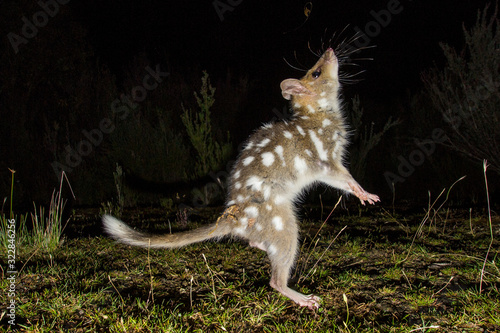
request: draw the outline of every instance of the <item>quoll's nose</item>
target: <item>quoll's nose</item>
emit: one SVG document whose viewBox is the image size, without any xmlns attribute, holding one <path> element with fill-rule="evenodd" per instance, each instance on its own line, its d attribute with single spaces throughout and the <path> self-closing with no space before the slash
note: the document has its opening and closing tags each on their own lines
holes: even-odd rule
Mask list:
<svg viewBox="0 0 500 333">
<path fill-rule="evenodd" d="M 323 57 L 326 61 L 330 61 L 334 59 L 335 59 L 335 55 L 333 50 L 332 48 L 328 48 L 323 55 Z"/>
</svg>

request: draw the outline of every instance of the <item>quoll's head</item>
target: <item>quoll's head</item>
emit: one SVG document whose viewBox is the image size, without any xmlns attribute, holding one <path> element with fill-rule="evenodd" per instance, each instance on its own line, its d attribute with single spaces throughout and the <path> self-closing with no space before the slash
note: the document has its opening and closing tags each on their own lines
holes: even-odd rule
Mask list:
<svg viewBox="0 0 500 333">
<path fill-rule="evenodd" d="M 338 60 L 332 48 L 328 48 L 314 66 L 300 80 L 296 79 L 286 79 L 281 84 L 282 94 L 285 99 L 292 101 L 292 105 L 296 108 L 306 108 L 309 113 L 337 111 L 338 105 L 338 95 L 340 86 L 339 79 L 339 67 Z"/>
</svg>

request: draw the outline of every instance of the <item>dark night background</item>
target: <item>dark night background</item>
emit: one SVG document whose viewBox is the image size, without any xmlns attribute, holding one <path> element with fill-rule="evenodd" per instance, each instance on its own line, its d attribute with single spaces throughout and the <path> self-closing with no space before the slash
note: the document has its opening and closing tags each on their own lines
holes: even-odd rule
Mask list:
<svg viewBox="0 0 500 333">
<path fill-rule="evenodd" d="M 342 31 L 338 40 L 354 36 L 356 26 L 364 31 L 367 23 L 375 21 L 370 11 L 384 11 L 392 1 L 312 1 L 312 10 L 307 20 L 303 10 L 308 1 L 219 1 L 236 4 L 220 18 L 211 1 L 194 1 L 72 0 L 59 7 L 58 13 L 15 53 L 7 36 L 11 32 L 20 35 L 24 16 L 30 20 L 41 8 L 37 1 L 0 1 L 0 34 L 2 38 L 0 105 L 1 138 L 0 159 L 0 195 L 8 198 L 10 190 L 10 168 L 16 170 L 15 204 L 47 203 L 58 181 L 50 163 L 64 160 L 66 145 L 74 147 L 83 139 L 82 130 L 97 129 L 102 118 L 110 117 L 110 103 L 142 82 L 146 65 L 155 68 L 157 64 L 170 74 L 142 103 L 126 124 L 116 123 L 117 130 L 109 135 L 104 134 L 103 140 L 68 176 L 77 197 L 74 205 L 97 205 L 116 196 L 113 179 L 116 162 L 122 165 L 126 174 L 147 184 L 156 184 L 161 196 L 162 184 L 181 180 L 195 156 L 180 120 L 181 104 L 196 110 L 193 91 L 199 91 L 202 71 L 207 70 L 212 83 L 217 89 L 212 114 L 214 131 L 218 139 L 224 140 L 229 130 L 235 158 L 238 145 L 259 125 L 276 117 L 275 109 L 282 112 L 287 103 L 281 96 L 279 84 L 285 78 L 302 76 L 302 72 L 290 67 L 283 59 L 296 67 L 309 68 L 317 59 L 308 49 L 321 50 L 321 42 Z M 370 45 L 377 46 L 362 51 L 353 57 L 374 59 L 355 61 L 364 72 L 360 76 L 361 82 L 343 87 L 346 104 L 358 93 L 364 110 L 363 124 L 373 124 L 379 131 L 388 118 L 399 119 L 403 122 L 387 132 L 380 143 L 369 154 L 365 173 L 360 181 L 368 191 L 381 195 L 383 202 L 390 203 L 393 195 L 384 178 L 384 171 L 397 172 L 398 155 L 407 156 L 414 149 L 413 138 L 427 139 L 435 128 L 443 125 L 440 116 L 428 111 L 416 116 L 414 104 L 425 105 L 425 94 L 420 73 L 435 66 L 444 66 L 444 56 L 438 42 L 445 42 L 460 49 L 463 45 L 462 22 L 469 28 L 474 24 L 478 10 L 484 8 L 486 1 L 438 1 L 400 0 L 401 12 L 391 16 L 389 23 L 370 39 Z M 428 189 L 436 194 L 465 174 L 469 176 L 452 193 L 456 204 L 484 202 L 485 198 L 481 166 L 439 146 L 433 155 L 397 188 L 396 199 L 426 202 Z M 169 129 L 165 151 L 154 147 L 158 141 L 153 134 L 159 124 L 167 124 Z M 148 204 L 159 200 L 153 196 L 140 198 L 137 203 Z M 134 124 L 148 124 L 136 130 Z M 146 139 L 140 132 L 152 135 Z M 161 110 L 159 116 L 151 110 Z"/>
</svg>

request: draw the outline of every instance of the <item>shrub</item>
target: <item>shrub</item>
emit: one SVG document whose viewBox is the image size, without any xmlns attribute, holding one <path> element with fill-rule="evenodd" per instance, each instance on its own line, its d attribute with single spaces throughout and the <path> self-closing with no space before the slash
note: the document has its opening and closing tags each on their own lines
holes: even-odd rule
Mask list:
<svg viewBox="0 0 500 333">
<path fill-rule="evenodd" d="M 183 112 L 181 117 L 191 142 L 198 155 L 197 162 L 195 168 L 195 173 L 191 178 L 196 178 L 207 175 L 211 171 L 215 171 L 221 168 L 230 155 L 232 146 L 228 135 L 227 141 L 222 143 L 217 142 L 212 131 L 211 116 L 210 108 L 212 107 L 215 101 L 214 95 L 216 90 L 210 83 L 209 76 L 205 71 L 202 78 L 202 84 L 199 95 L 195 91 L 194 94 L 199 108 L 199 112 L 193 114 L 190 110 L 182 106 Z"/>
<path fill-rule="evenodd" d="M 475 161 L 481 161 L 487 159 L 492 169 L 500 173 L 500 78 L 500 29 L 497 16 L 498 6 L 495 7 L 493 14 L 488 17 L 488 4 L 483 11 L 478 11 L 477 20 L 474 26 L 469 30 L 463 26 L 465 45 L 460 52 L 445 43 L 441 44 L 446 60 L 446 64 L 443 70 L 435 69 L 423 74 L 423 79 L 434 107 L 440 112 L 450 129 L 449 138 L 445 145 Z"/>
</svg>

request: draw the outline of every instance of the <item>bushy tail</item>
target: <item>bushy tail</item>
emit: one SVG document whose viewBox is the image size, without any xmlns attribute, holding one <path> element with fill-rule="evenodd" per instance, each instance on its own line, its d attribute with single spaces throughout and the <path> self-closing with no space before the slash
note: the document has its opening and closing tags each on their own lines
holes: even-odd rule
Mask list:
<svg viewBox="0 0 500 333">
<path fill-rule="evenodd" d="M 216 223 L 189 231 L 172 234 L 156 235 L 150 235 L 134 230 L 118 219 L 109 215 L 104 215 L 102 219 L 105 231 L 113 238 L 122 243 L 135 246 L 157 248 L 179 248 L 194 243 L 216 238 L 220 238 L 229 234 L 231 230 L 230 225 L 226 219 L 221 219 Z"/>
</svg>

